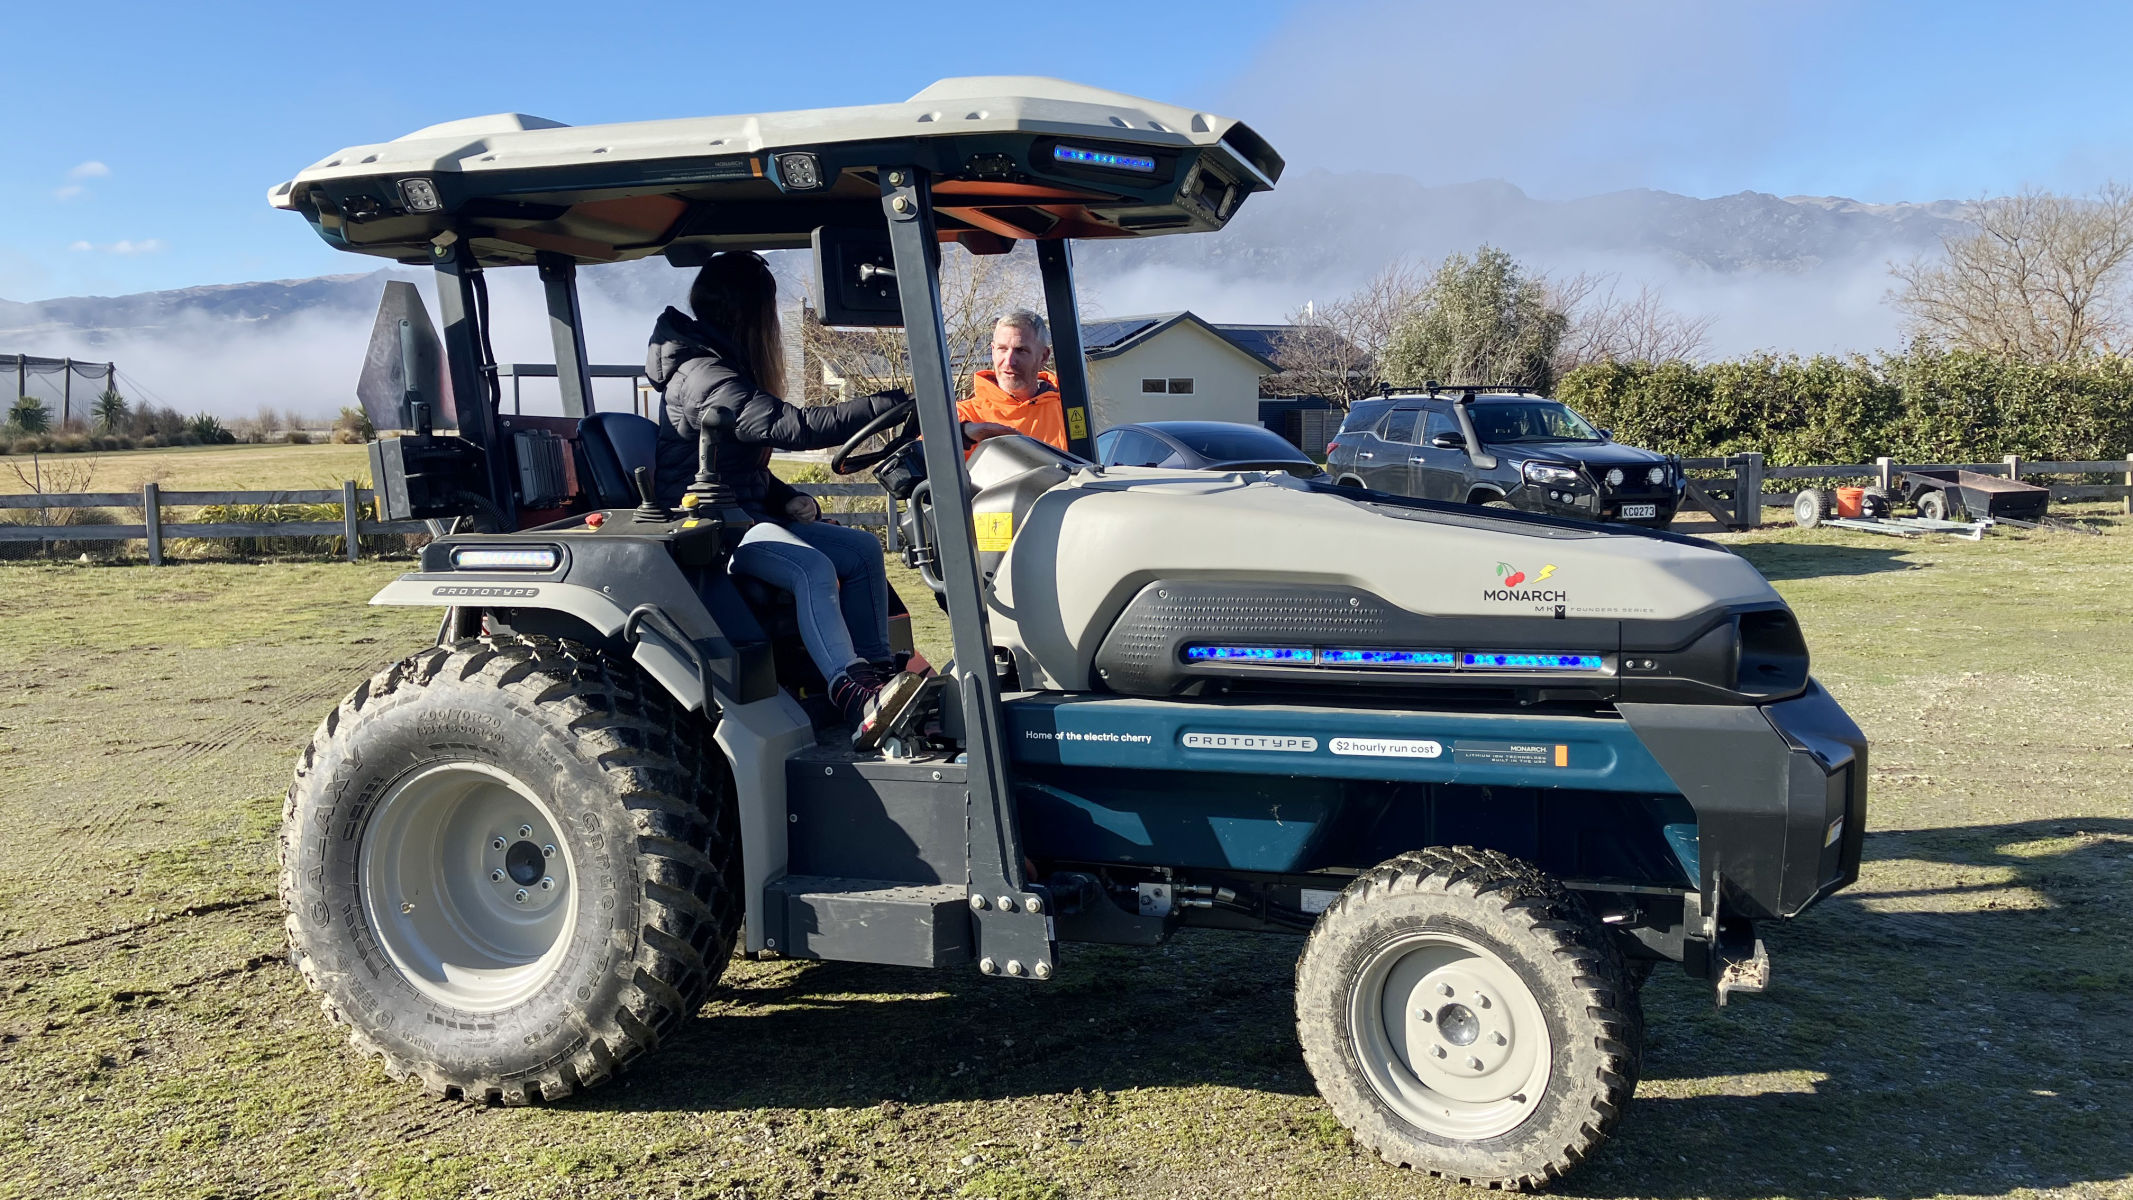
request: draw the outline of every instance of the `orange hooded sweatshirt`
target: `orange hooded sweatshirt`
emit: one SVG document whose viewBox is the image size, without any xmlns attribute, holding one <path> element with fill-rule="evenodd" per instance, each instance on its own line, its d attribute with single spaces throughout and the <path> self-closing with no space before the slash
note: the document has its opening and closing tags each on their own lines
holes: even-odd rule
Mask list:
<svg viewBox="0 0 2133 1200">
<path fill-rule="evenodd" d="M 957 413 L 960 422 L 990 422 L 1004 425 L 1063 450 L 1068 447 L 1062 402 L 1055 375 L 1049 372 L 1039 372 L 1040 387 L 1036 395 L 1025 401 L 1016 399 L 1001 387 L 993 370 L 986 369 L 975 372 L 972 397 L 959 403 Z"/>
</svg>

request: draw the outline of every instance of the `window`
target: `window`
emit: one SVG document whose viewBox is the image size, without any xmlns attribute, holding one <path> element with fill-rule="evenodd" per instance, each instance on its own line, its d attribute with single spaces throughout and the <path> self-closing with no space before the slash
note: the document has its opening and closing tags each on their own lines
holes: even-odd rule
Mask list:
<svg viewBox="0 0 2133 1200">
<path fill-rule="evenodd" d="M 1157 466 L 1174 453 L 1171 448 L 1152 436 L 1140 431 L 1123 431 L 1114 446 L 1109 465 L 1142 466 L 1150 467 Z"/>
<path fill-rule="evenodd" d="M 1194 378 L 1172 378 L 1167 381 L 1169 394 L 1194 394 Z"/>
<path fill-rule="evenodd" d="M 1367 429 L 1374 425 L 1392 403 L 1385 400 L 1359 400 L 1354 403 L 1340 425 L 1339 432 L 1346 433 Z"/>
<path fill-rule="evenodd" d="M 1141 392 L 1145 394 L 1162 394 L 1166 392 L 1167 379 L 1145 378 L 1141 380 Z"/>
<path fill-rule="evenodd" d="M 1261 461 L 1311 461 L 1294 446 L 1278 435 L 1264 428 L 1238 424 L 1205 426 L 1174 425 L 1165 432 L 1194 453 L 1211 462 Z"/>
<path fill-rule="evenodd" d="M 1389 415 L 1379 433 L 1382 439 L 1389 442 L 1405 443 L 1412 441 L 1419 409 L 1403 408 L 1394 411 Z"/>
<path fill-rule="evenodd" d="M 1427 418 L 1420 444 L 1425 445 L 1433 444 L 1435 437 L 1442 433 L 1461 433 L 1455 415 L 1447 409 L 1433 407 L 1427 410 Z"/>
<path fill-rule="evenodd" d="M 1111 452 L 1121 435 L 1118 431 L 1107 431 L 1097 436 L 1095 440 L 1095 450 L 1098 456 L 1099 463 L 1108 464 L 1112 463 Z"/>
</svg>

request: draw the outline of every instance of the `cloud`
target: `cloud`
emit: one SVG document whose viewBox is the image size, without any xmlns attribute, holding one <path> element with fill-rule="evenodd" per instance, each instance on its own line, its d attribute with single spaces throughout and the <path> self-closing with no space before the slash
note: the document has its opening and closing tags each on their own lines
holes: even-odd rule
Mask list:
<svg viewBox="0 0 2133 1200">
<path fill-rule="evenodd" d="M 78 164 L 66 172 L 68 183 L 55 189 L 52 194 L 55 199 L 61 202 L 71 201 L 89 195 L 89 189 L 82 184 L 82 180 L 108 178 L 112 170 L 104 163 L 93 159 Z"/>
<path fill-rule="evenodd" d="M 77 240 L 69 245 L 69 250 L 75 252 L 98 252 L 126 256 L 158 253 L 167 248 L 166 243 L 156 237 L 138 240 L 121 240 L 106 244 L 97 244 L 84 240 Z"/>
</svg>

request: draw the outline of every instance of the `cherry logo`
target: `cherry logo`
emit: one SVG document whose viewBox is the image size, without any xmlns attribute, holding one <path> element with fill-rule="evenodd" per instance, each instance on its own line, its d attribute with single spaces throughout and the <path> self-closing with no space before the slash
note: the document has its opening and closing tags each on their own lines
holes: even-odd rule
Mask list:
<svg viewBox="0 0 2133 1200">
<path fill-rule="evenodd" d="M 1497 566 L 1497 573 L 1506 587 L 1515 588 L 1527 578 L 1524 572 L 1513 568 L 1510 564 L 1499 562 Z"/>
</svg>

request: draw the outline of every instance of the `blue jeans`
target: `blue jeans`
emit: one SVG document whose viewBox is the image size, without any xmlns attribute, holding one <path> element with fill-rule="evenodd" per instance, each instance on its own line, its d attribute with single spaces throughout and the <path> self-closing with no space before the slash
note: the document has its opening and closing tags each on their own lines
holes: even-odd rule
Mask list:
<svg viewBox="0 0 2133 1200">
<path fill-rule="evenodd" d="M 759 520 L 742 539 L 731 558 L 731 572 L 759 579 L 794 595 L 800 631 L 810 655 L 825 680 L 832 681 L 857 658 L 882 661 L 892 656 L 888 640 L 888 586 L 881 543 L 865 531 L 816 522 L 781 525 Z"/>
</svg>

